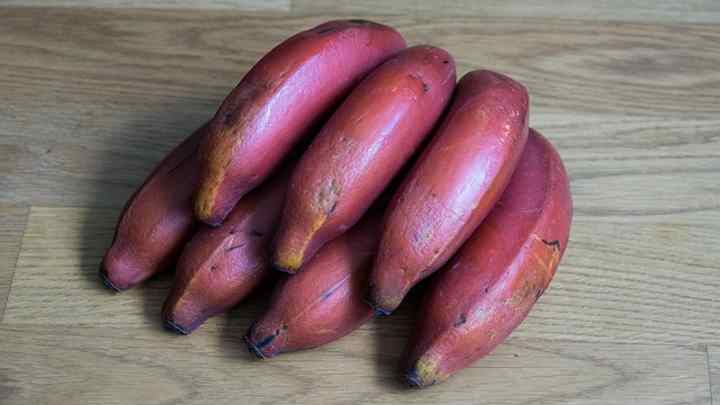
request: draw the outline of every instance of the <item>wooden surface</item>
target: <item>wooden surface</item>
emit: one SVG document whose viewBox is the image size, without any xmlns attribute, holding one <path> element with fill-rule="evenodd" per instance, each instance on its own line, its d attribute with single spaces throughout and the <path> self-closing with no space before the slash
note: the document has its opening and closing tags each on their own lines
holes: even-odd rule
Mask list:
<svg viewBox="0 0 720 405">
<path fill-rule="evenodd" d="M 720 404 L 720 96 L 720 3 L 713 1 L 576 1 L 553 7 L 518 1 L 463 2 L 464 8 L 451 8 L 450 2 L 400 1 L 395 2 L 210 0 L 190 2 L 0 0 L 0 315 L 0 404 L 53 403 L 83 404 L 322 403 L 675 404 Z M 344 339 L 324 347 L 263 362 L 248 357 L 241 336 L 264 306 L 263 291 L 228 315 L 213 320 L 189 337 L 177 337 L 161 330 L 158 312 L 172 277 L 166 274 L 133 291 L 116 296 L 100 287 L 96 270 L 122 205 L 159 158 L 211 115 L 224 96 L 265 51 L 292 33 L 334 17 L 358 15 L 397 26 L 411 43 L 425 42 L 447 48 L 457 59 L 460 73 L 479 67 L 498 69 L 526 83 L 532 95 L 531 123 L 556 144 L 570 173 L 576 212 L 568 252 L 552 285 L 527 320 L 498 351 L 444 384 L 422 391 L 409 391 L 397 383 L 397 367 L 404 343 L 412 330 L 416 293 L 391 318 L 374 321 Z"/>
<path fill-rule="evenodd" d="M 708 363 L 711 387 L 711 399 L 713 400 L 712 405 L 720 405 L 720 346 L 711 346 L 707 348 L 708 352 Z"/>
</svg>

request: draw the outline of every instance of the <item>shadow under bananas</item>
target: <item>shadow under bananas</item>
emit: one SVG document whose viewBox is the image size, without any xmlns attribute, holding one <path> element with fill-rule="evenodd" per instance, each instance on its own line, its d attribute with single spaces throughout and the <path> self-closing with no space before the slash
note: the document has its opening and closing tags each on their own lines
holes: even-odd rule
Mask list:
<svg viewBox="0 0 720 405">
<path fill-rule="evenodd" d="M 97 141 L 90 157 L 97 171 L 89 174 L 89 195 L 84 197 L 85 201 L 81 226 L 81 254 L 79 271 L 86 281 L 100 289 L 105 289 L 99 277 L 100 263 L 105 252 L 111 243 L 117 221 L 126 202 L 164 156 L 210 117 L 220 100 L 213 96 L 206 99 L 178 99 L 171 103 L 165 98 L 146 98 L 137 100 L 143 111 L 139 111 L 137 106 L 122 106 L 131 111 L 124 111 L 111 119 L 111 124 L 95 129 L 92 122 L 87 124 L 88 136 Z M 136 288 L 142 300 L 142 311 L 149 325 L 161 327 L 160 315 L 161 307 L 172 281 L 172 268 Z"/>
<path fill-rule="evenodd" d="M 220 349 L 225 357 L 235 360 L 235 359 L 247 361 L 259 361 L 253 354 L 248 351 L 244 338 L 248 330 L 252 324 L 265 310 L 269 304 L 274 285 L 282 275 L 276 275 L 273 270 L 268 278 L 259 286 L 252 291 L 249 296 L 242 301 L 234 308 L 227 313 L 219 316 L 221 319 L 221 324 L 219 332 L 221 341 Z"/>
<path fill-rule="evenodd" d="M 405 355 L 405 351 L 415 326 L 417 314 L 425 284 L 421 283 L 410 291 L 398 309 L 388 316 L 382 317 L 376 317 L 373 321 L 373 330 L 375 343 L 376 375 L 379 383 L 393 391 L 405 391 L 409 389 L 403 379 Z"/>
</svg>

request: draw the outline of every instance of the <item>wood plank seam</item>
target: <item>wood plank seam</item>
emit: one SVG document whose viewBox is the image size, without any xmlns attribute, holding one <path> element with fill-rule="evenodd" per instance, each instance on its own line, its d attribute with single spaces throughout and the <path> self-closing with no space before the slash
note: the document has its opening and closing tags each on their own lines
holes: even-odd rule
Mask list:
<svg viewBox="0 0 720 405">
<path fill-rule="evenodd" d="M 712 405 L 716 404 L 715 403 L 713 396 L 712 375 L 712 366 L 710 360 L 709 344 L 705 344 L 706 363 L 708 378 L 708 384 L 710 403 Z"/>
<path fill-rule="evenodd" d="M 25 233 L 26 232 L 30 214 L 30 206 L 21 206 L 24 210 L 22 221 L 22 233 L 20 237 L 20 242 L 16 250 L 15 255 L 13 262 L 12 268 L 10 269 L 11 273 L 8 286 L 8 290 L 5 298 L 0 309 L 0 323 L 1 325 L 4 321 L 5 314 L 7 306 L 12 290 L 15 274 L 20 257 L 23 246 L 24 241 Z"/>
</svg>

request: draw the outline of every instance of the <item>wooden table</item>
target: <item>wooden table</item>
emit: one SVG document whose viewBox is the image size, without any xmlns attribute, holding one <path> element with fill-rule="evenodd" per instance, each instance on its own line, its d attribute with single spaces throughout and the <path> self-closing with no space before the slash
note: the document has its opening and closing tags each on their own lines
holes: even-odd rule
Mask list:
<svg viewBox="0 0 720 405">
<path fill-rule="evenodd" d="M 339 0 L 177 0 L 172 2 L 129 0 L 0 0 L 0 371 L 0 404 L 115 404 L 328 403 L 671 404 L 720 404 L 720 24 L 720 2 L 709 0 L 675 1 L 569 0 L 552 7 L 513 1 L 430 2 L 407 0 L 360 2 Z M 96 271 L 122 205 L 159 158 L 211 115 L 224 96 L 267 49 L 293 33 L 334 17 L 366 17 L 396 26 L 411 43 L 431 43 L 454 53 L 461 74 L 480 66 L 500 70 L 526 83 L 532 95 L 531 123 L 549 137 L 562 153 L 572 179 L 575 213 L 571 243 L 554 282 L 525 323 L 496 352 L 444 384 L 422 391 L 404 389 L 397 381 L 397 365 L 411 328 L 417 297 L 412 297 L 395 316 L 372 322 L 346 338 L 325 347 L 265 361 L 256 361 L 246 353 L 241 336 L 263 305 L 263 293 L 226 316 L 216 318 L 187 338 L 162 331 L 158 312 L 171 278 L 161 277 L 136 290 L 116 296 L 100 286 Z"/>
</svg>

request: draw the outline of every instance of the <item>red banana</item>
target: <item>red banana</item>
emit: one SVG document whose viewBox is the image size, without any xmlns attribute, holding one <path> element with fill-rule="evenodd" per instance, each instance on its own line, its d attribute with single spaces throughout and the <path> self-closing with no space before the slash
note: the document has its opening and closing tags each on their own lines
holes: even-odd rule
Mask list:
<svg viewBox="0 0 720 405">
<path fill-rule="evenodd" d="M 282 222 L 277 234 L 274 264 L 279 269 L 294 273 L 326 242 L 335 238 L 357 222 L 426 137 L 446 106 L 455 84 L 454 61 L 445 50 L 428 46 L 416 46 L 402 51 L 376 69 L 355 88 L 326 124 L 302 158 L 292 177 Z"/>
<path fill-rule="evenodd" d="M 202 227 L 185 247 L 178 262 L 174 285 L 163 307 L 163 318 L 167 328 L 182 334 L 190 333 L 210 317 L 225 312 L 235 306 L 253 290 L 270 272 L 269 253 L 267 246 L 273 235 L 281 214 L 287 187 L 289 171 L 285 169 L 240 200 L 222 225 L 216 228 Z"/>
<path fill-rule="evenodd" d="M 411 287 L 446 263 L 486 216 L 500 197 L 516 167 L 527 138 L 528 126 L 528 93 L 522 85 L 503 75 L 485 70 L 469 72 L 460 80 L 451 107 L 442 124 L 394 196 L 384 223 L 382 239 L 371 276 L 369 301 L 379 314 L 389 314 L 398 306 Z"/>
<path fill-rule="evenodd" d="M 300 273 L 287 277 L 279 284 L 274 292 L 270 308 L 252 325 L 245 338 L 249 350 L 260 358 L 270 358 L 280 353 L 315 347 L 335 340 L 353 331 L 372 317 L 373 312 L 362 300 L 367 281 L 367 274 L 377 247 L 379 222 L 377 215 L 369 214 L 349 231 L 326 245 L 306 264 Z"/>
<path fill-rule="evenodd" d="M 442 381 L 490 352 L 508 337 L 513 330 L 525 319 L 533 305 L 549 285 L 567 245 L 572 217 L 572 203 L 567 175 L 559 155 L 548 141 L 532 129 L 519 165 L 501 199 L 491 213 L 454 258 L 432 281 L 422 304 L 416 336 L 408 350 L 408 370 L 405 377 L 409 384 L 422 387 Z"/>
<path fill-rule="evenodd" d="M 197 147 L 207 135 L 208 124 L 205 124 L 173 150 L 161 161 L 127 203 L 120 217 L 111 246 L 106 253 L 100 267 L 100 276 L 106 286 L 116 291 L 126 290 L 142 282 L 153 275 L 171 266 L 185 243 L 193 233 L 195 222 L 192 211 L 192 197 L 199 181 Z"/>
<path fill-rule="evenodd" d="M 340 20 L 325 23 L 291 37 L 273 49 L 254 66 L 223 102 L 210 124 L 210 137 L 201 145 L 202 167 L 201 183 L 195 199 L 195 213 L 198 219 L 212 225 L 219 225 L 239 199 L 247 192 L 263 181 L 297 142 L 331 109 L 338 104 L 354 85 L 376 66 L 406 46 L 401 35 L 390 27 L 364 20 Z"/>
</svg>

